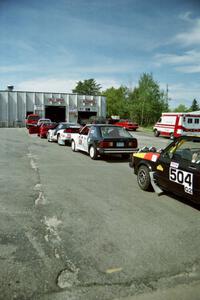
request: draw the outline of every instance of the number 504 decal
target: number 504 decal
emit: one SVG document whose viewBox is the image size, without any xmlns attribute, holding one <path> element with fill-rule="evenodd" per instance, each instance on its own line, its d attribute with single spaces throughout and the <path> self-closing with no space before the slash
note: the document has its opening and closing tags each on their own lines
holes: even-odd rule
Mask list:
<svg viewBox="0 0 200 300">
<path fill-rule="evenodd" d="M 169 178 L 170 180 L 175 182 L 184 186 L 184 189 L 186 193 L 193 194 L 193 174 L 185 171 L 179 170 L 181 169 L 170 168 L 169 171 Z"/>
</svg>

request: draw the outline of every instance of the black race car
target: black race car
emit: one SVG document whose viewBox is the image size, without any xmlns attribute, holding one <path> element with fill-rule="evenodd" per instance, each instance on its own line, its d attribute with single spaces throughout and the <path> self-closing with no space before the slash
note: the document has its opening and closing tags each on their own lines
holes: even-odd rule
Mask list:
<svg viewBox="0 0 200 300">
<path fill-rule="evenodd" d="M 165 149 L 156 150 L 154 147 L 149 148 L 145 147 L 139 150 L 135 153 L 133 155 L 130 162 L 130 167 L 134 168 L 134 172 L 137 176 L 138 183 L 141 189 L 148 190 L 153 187 L 156 192 L 168 191 L 198 203 L 200 203 L 200 136 L 183 136 L 173 140 Z"/>
</svg>

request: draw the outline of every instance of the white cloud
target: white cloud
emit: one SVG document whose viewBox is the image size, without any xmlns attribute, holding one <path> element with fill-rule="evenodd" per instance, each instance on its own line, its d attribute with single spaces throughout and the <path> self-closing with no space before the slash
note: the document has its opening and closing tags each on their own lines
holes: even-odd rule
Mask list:
<svg viewBox="0 0 200 300">
<path fill-rule="evenodd" d="M 166 65 L 169 64 L 173 66 L 174 66 L 175 70 L 182 73 L 199 73 L 200 71 L 200 51 L 192 50 L 190 51 L 188 51 L 180 55 L 176 54 L 159 54 L 155 55 L 155 65 L 161 67 L 162 65 Z"/>
<path fill-rule="evenodd" d="M 182 14 L 180 14 L 179 18 L 183 20 L 188 22 L 192 22 L 193 24 L 194 20 L 193 18 L 192 20 L 192 16 L 191 18 L 192 14 L 191 11 L 188 11 Z"/>
<path fill-rule="evenodd" d="M 176 83 L 178 84 L 173 84 L 169 85 L 169 98 L 172 100 L 168 103 L 171 107 L 175 107 L 179 105 L 179 104 L 183 104 L 187 106 L 191 106 L 192 102 L 194 98 L 198 100 L 199 100 L 200 90 L 200 84 L 192 83 L 194 84 L 190 84 Z"/>
<path fill-rule="evenodd" d="M 161 64 L 161 63 L 166 64 L 180 64 L 195 63 L 198 61 L 200 61 L 200 52 L 199 52 L 195 50 L 190 50 L 192 51 L 188 51 L 181 55 L 173 54 L 157 54 L 155 57 L 156 61 Z"/>
<path fill-rule="evenodd" d="M 16 90 L 33 91 L 40 92 L 44 92 L 71 93 L 71 91 L 76 85 L 76 80 L 68 80 L 53 78 L 52 79 L 46 78 L 37 78 L 35 79 L 29 80 L 18 83 L 15 87 Z"/>
<path fill-rule="evenodd" d="M 0 73 L 7 73 L 20 72 L 24 71 L 23 72 L 36 70 L 36 68 L 32 66 L 28 65 L 8 65 L 6 66 L 0 66 Z"/>
<path fill-rule="evenodd" d="M 70 73 L 77 74 L 86 74 L 84 73 L 91 74 L 101 74 L 122 73 L 131 72 L 137 68 L 137 69 L 141 67 L 141 65 L 139 62 L 135 62 L 137 63 L 131 61 L 127 62 L 118 62 L 113 60 L 113 61 L 106 62 L 106 61 L 99 62 L 93 65 L 88 64 L 81 66 L 77 66 L 71 67 Z"/>
<path fill-rule="evenodd" d="M 176 67 L 175 69 L 180 72 L 185 73 L 191 74 L 194 73 L 200 73 L 200 64 L 196 65 L 188 66 L 184 66 Z"/>
<path fill-rule="evenodd" d="M 192 29 L 191 27 L 188 31 L 177 34 L 174 39 L 174 42 L 180 43 L 184 46 L 199 45 L 200 45 L 200 18 L 194 19 L 191 18 L 191 14 L 190 13 L 186 13 L 188 14 L 185 14 L 185 21 L 190 22 L 192 25 Z"/>
<path fill-rule="evenodd" d="M 102 79 L 100 78 L 95 81 L 100 84 L 102 86 L 102 90 L 105 90 L 112 87 L 117 88 L 118 88 L 123 84 L 121 83 L 120 82 L 113 79 Z"/>
<path fill-rule="evenodd" d="M 67 93 L 71 93 L 74 88 L 79 80 L 82 81 L 86 79 L 84 78 L 79 78 L 78 80 L 68 79 L 50 78 L 52 79 L 46 78 L 38 78 L 34 79 L 21 82 L 15 85 L 15 89 L 18 90 L 31 91 L 42 92 L 46 92 Z M 96 82 L 101 85 L 102 89 L 102 90 L 106 90 L 108 88 L 112 87 L 118 88 L 122 83 L 118 82 L 113 79 L 99 78 L 95 78 Z"/>
</svg>

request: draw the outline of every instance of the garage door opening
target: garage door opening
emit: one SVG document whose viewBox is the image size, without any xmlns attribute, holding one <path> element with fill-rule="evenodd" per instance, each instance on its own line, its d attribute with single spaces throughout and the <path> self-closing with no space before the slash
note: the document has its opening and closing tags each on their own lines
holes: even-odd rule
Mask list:
<svg viewBox="0 0 200 300">
<path fill-rule="evenodd" d="M 83 111 L 79 111 L 78 114 L 78 123 L 82 125 L 86 125 L 84 124 L 89 123 L 89 118 L 92 116 L 96 116 L 97 114 L 97 112 L 84 111 L 83 113 Z"/>
<path fill-rule="evenodd" d="M 50 121 L 57 122 L 65 122 L 66 120 L 66 107 L 64 106 L 46 106 L 45 109 L 45 118 L 48 118 L 52 120 Z"/>
</svg>

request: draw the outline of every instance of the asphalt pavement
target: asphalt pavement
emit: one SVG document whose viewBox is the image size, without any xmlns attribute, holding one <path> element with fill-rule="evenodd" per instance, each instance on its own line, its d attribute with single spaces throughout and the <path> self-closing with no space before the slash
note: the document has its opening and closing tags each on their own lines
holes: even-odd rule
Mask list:
<svg viewBox="0 0 200 300">
<path fill-rule="evenodd" d="M 200 271 L 200 228 L 199 209 L 191 204 L 169 195 L 158 196 L 154 193 L 141 191 L 138 186 L 136 178 L 127 161 L 119 158 L 92 160 L 87 154 L 71 152 L 70 147 L 63 147 L 28 134 L 25 128 L 0 129 L 0 185 L 1 189 L 0 200 L 0 299 L 37 300 L 98 300 L 125 299 L 129 300 L 172 299 L 196 300 L 196 294 L 199 289 Z M 150 134 L 139 132 L 133 133 L 138 139 L 139 147 L 146 145 L 162 148 L 170 141 L 162 138 L 155 138 Z"/>
</svg>

